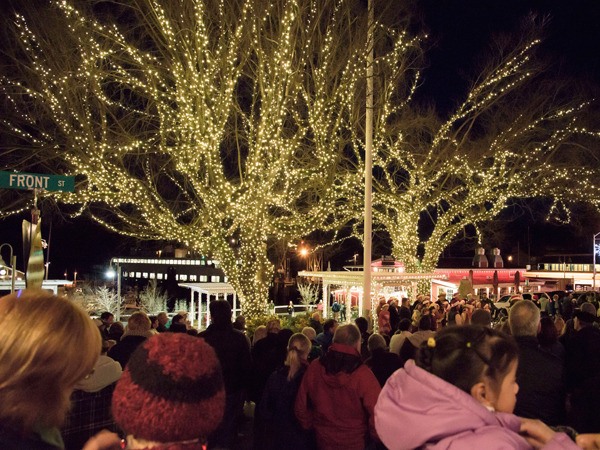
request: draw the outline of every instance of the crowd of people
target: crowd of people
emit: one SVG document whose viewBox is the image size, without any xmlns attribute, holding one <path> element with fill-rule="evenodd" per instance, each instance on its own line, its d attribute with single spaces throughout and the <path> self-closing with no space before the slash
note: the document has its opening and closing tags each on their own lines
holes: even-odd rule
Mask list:
<svg viewBox="0 0 600 450">
<path fill-rule="evenodd" d="M 236 449 L 240 427 L 252 417 L 254 449 L 274 449 L 471 449 L 556 449 L 600 449 L 600 423 L 595 406 L 600 396 L 600 333 L 596 304 L 555 298 L 553 308 L 526 299 L 515 302 L 505 320 L 497 320 L 489 302 L 457 295 L 448 300 L 441 294 L 435 302 L 427 298 L 381 301 L 376 312 L 376 332 L 370 332 L 369 320 L 359 316 L 354 323 L 339 323 L 334 317 L 323 321 L 318 311 L 300 333 L 284 328 L 276 317 L 247 334 L 243 317 L 233 320 L 231 306 L 225 299 L 210 302 L 211 324 L 200 333 L 190 327 L 185 312 L 176 313 L 170 321 L 166 312 L 151 318 L 141 311 L 131 315 L 125 328 L 108 312 L 94 320 L 68 300 L 40 291 L 22 291 L 0 298 L 0 449 L 61 449 L 108 450 L 120 448 L 201 449 Z M 93 425 L 96 412 L 79 412 L 85 430 L 74 439 L 65 425 L 74 421 L 72 401 L 76 395 L 108 395 L 112 425 L 102 432 Z"/>
</svg>

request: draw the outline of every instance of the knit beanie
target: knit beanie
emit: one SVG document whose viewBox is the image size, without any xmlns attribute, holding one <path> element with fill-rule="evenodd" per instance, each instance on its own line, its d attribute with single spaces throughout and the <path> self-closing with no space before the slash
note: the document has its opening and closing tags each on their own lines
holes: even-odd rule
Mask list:
<svg viewBox="0 0 600 450">
<path fill-rule="evenodd" d="M 114 391 L 112 402 L 112 410 L 115 421 L 126 433 L 138 439 L 166 443 L 204 439 L 219 425 L 223 417 L 225 402 L 225 392 L 220 364 L 214 351 L 203 339 L 180 333 L 161 333 L 148 339 L 134 351 Z"/>
</svg>

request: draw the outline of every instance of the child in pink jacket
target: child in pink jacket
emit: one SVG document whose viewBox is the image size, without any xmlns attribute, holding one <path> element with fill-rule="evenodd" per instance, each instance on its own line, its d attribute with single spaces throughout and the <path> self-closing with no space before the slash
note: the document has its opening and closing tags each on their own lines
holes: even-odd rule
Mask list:
<svg viewBox="0 0 600 450">
<path fill-rule="evenodd" d="M 375 409 L 375 424 L 378 435 L 389 450 L 421 448 L 431 450 L 454 449 L 519 450 L 540 449 L 578 449 L 576 445 L 565 433 L 557 433 L 540 421 L 520 418 L 512 414 L 515 405 L 518 386 L 515 380 L 518 356 L 518 349 L 512 338 L 490 328 L 476 325 L 447 327 L 423 343 L 415 360 L 409 360 L 403 369 L 398 370 L 389 378 L 378 399 Z"/>
</svg>

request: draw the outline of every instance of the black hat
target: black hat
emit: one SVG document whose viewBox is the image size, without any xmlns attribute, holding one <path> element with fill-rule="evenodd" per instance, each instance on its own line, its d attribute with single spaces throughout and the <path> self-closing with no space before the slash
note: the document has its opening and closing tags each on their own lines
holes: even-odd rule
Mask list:
<svg viewBox="0 0 600 450">
<path fill-rule="evenodd" d="M 574 317 L 576 317 L 580 320 L 587 323 L 593 323 L 598 320 L 595 306 L 591 303 L 587 302 L 582 304 L 579 308 L 574 311 Z"/>
</svg>

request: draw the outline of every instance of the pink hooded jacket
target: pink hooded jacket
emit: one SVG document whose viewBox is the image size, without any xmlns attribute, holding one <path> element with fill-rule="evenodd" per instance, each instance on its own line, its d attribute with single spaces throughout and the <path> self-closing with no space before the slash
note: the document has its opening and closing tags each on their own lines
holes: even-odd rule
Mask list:
<svg viewBox="0 0 600 450">
<path fill-rule="evenodd" d="M 468 394 L 451 384 L 416 366 L 414 360 L 409 360 L 403 369 L 398 370 L 389 378 L 382 391 L 375 407 L 375 424 L 378 435 L 389 450 L 395 450 L 421 448 L 431 450 L 450 449 L 454 450 L 475 449 L 498 450 L 528 450 L 533 449 L 526 440 L 518 434 L 520 427 L 520 419 L 512 414 L 491 412 Z M 580 448 L 564 433 L 556 433 L 554 438 L 543 448 L 547 450 L 570 449 Z"/>
</svg>

